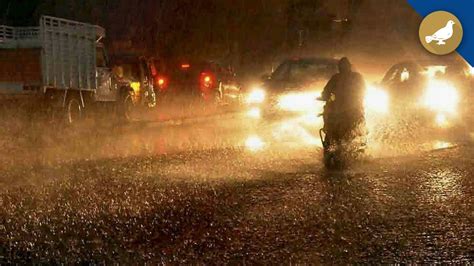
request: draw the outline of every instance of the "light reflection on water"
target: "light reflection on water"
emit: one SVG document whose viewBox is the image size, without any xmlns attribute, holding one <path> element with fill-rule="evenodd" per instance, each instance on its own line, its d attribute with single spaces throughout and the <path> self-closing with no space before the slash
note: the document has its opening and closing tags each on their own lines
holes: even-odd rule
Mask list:
<svg viewBox="0 0 474 266">
<path fill-rule="evenodd" d="M 440 149 L 444 149 L 449 148 L 454 146 L 455 145 L 449 142 L 443 141 L 438 141 L 440 140 L 433 142 L 432 147 L 432 149 L 436 149 L 434 150 Z"/>
<path fill-rule="evenodd" d="M 428 201 L 433 202 L 441 202 L 452 199 L 461 195 L 462 193 L 462 184 L 461 186 L 462 175 L 453 169 L 434 169 L 433 172 L 428 172 L 428 179 L 426 185 L 428 190 L 425 194 Z"/>
<path fill-rule="evenodd" d="M 245 112 L 239 116 L 210 118 L 207 122 L 194 122 L 182 125 L 166 124 L 148 125 L 141 128 L 132 126 L 126 129 L 102 133 L 92 140 L 88 140 L 87 146 L 81 143 L 67 143 L 61 146 L 55 145 L 45 152 L 52 155 L 61 154 L 61 160 L 68 157 L 75 158 L 101 158 L 144 155 L 169 154 L 182 151 L 192 151 L 227 148 L 240 148 L 254 152 L 269 151 L 293 151 L 297 152 L 306 150 L 318 152 L 322 147 L 319 135 L 319 130 L 323 125 L 322 118 L 315 113 L 304 113 L 299 116 L 276 119 L 272 122 L 261 119 L 259 123 L 247 117 Z M 455 144 L 442 140 L 414 140 L 410 138 L 402 138 L 411 145 L 377 142 L 372 140 L 370 133 L 367 153 L 375 157 L 383 157 L 409 154 L 436 149 L 443 149 L 455 146 Z M 470 137 L 474 140 L 474 133 L 470 133 Z"/>
<path fill-rule="evenodd" d="M 300 121 L 291 120 L 280 123 L 273 131 L 273 135 L 275 139 L 281 142 L 294 143 L 292 144 L 299 145 L 322 146 L 319 138 L 315 136 L 315 132 L 317 132 L 315 128 L 308 129 L 301 125 Z M 303 122 L 305 121 L 303 117 Z"/>
<path fill-rule="evenodd" d="M 281 119 L 273 122 L 251 128 L 244 127 L 245 123 L 235 125 L 230 127 L 230 130 L 224 130 L 220 128 L 212 126 L 209 127 L 197 125 L 189 128 L 182 128 L 178 127 L 169 129 L 161 129 L 144 135 L 143 132 L 132 133 L 120 137 L 121 140 L 115 142 L 117 146 L 112 145 L 108 147 L 119 150 L 127 155 L 144 153 L 164 154 L 180 150 L 199 149 L 208 149 L 234 147 L 242 147 L 246 150 L 253 152 L 259 152 L 280 149 L 290 149 L 295 151 L 306 149 L 323 148 L 318 133 L 323 124 L 322 119 L 314 115 L 305 115 L 286 119 Z M 417 144 L 414 142 L 410 149 L 404 149 L 399 154 L 407 154 L 425 151 L 450 148 L 456 144 L 442 140 L 436 140 Z M 379 153 L 385 156 L 385 153 L 378 152 L 379 150 L 388 152 L 389 145 L 377 145 L 377 143 L 369 140 L 368 153 L 377 157 Z"/>
<path fill-rule="evenodd" d="M 246 149 L 253 152 L 271 149 L 292 149 L 296 150 L 301 149 L 318 147 L 322 147 L 322 145 L 318 134 L 319 130 L 322 126 L 322 119 L 316 115 L 310 114 L 305 114 L 300 116 L 277 120 L 257 130 L 258 134 L 253 133 L 248 135 L 244 145 Z"/>
<path fill-rule="evenodd" d="M 259 137 L 255 135 L 254 136 L 250 136 L 246 139 L 245 144 L 246 149 L 252 152 L 257 152 L 263 150 L 265 146 L 265 142 Z"/>
</svg>

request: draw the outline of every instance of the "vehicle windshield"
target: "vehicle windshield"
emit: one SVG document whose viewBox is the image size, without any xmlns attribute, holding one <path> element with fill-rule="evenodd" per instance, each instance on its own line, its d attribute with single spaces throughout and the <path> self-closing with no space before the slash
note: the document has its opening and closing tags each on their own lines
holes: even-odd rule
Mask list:
<svg viewBox="0 0 474 266">
<path fill-rule="evenodd" d="M 289 76 L 290 80 L 293 80 L 303 82 L 309 82 L 309 81 L 313 82 L 322 80 L 326 80 L 330 79 L 335 72 L 335 66 L 326 63 L 312 62 L 302 62 L 300 63 L 294 64 L 291 68 Z"/>
<path fill-rule="evenodd" d="M 466 69 L 462 65 L 456 64 L 448 64 L 436 63 L 420 64 L 411 63 L 407 64 L 399 64 L 392 67 L 386 74 L 383 80 L 384 83 L 402 83 L 410 81 L 417 81 L 426 79 L 430 79 L 437 78 L 435 79 L 447 78 L 462 79 L 467 77 Z"/>
<path fill-rule="evenodd" d="M 446 73 L 447 66 L 443 65 L 429 65 L 427 66 L 423 66 L 423 67 L 419 69 L 418 73 L 429 77 L 435 77 L 444 76 Z"/>
<path fill-rule="evenodd" d="M 123 71 L 123 76 L 128 79 L 132 81 L 138 81 L 140 78 L 139 70 L 139 66 L 135 64 L 129 63 L 127 64 L 121 64 L 120 66 L 122 67 Z"/>
<path fill-rule="evenodd" d="M 337 68 L 336 64 L 328 61 L 308 60 L 296 60 L 294 61 L 286 61 L 279 65 L 276 70 L 272 74 L 271 79 L 276 82 L 289 83 L 296 85 L 296 87 L 311 83 L 327 81 L 337 72 Z M 274 88 L 281 88 L 281 86 L 277 86 L 279 87 Z"/>
<path fill-rule="evenodd" d="M 283 80 L 287 79 L 289 70 L 290 68 L 290 62 L 286 61 L 285 62 L 279 65 L 272 74 L 271 77 L 274 80 Z"/>
</svg>

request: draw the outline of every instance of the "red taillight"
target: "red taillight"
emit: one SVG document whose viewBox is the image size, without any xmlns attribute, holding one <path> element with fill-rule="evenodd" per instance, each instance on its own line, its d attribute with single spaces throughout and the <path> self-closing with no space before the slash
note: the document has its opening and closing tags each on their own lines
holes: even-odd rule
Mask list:
<svg viewBox="0 0 474 266">
<path fill-rule="evenodd" d="M 182 69 L 186 69 L 190 68 L 190 64 L 182 64 L 181 67 Z"/>
<path fill-rule="evenodd" d="M 214 78 L 212 74 L 210 73 L 203 72 L 202 74 L 201 72 L 200 81 L 201 89 L 206 90 L 210 89 L 213 87 L 214 83 Z"/>
<path fill-rule="evenodd" d="M 160 90 L 164 90 L 168 87 L 168 83 L 169 83 L 166 77 L 162 76 L 156 76 L 155 79 L 155 84 Z"/>
</svg>

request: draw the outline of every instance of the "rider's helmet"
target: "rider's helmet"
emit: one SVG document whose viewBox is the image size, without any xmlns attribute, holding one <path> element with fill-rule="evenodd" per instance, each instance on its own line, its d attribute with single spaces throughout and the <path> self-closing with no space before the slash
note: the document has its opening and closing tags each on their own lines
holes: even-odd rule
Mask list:
<svg viewBox="0 0 474 266">
<path fill-rule="evenodd" d="M 340 73 L 351 72 L 352 66 L 352 65 L 347 57 L 342 57 L 344 58 L 341 58 L 338 64 L 339 71 Z"/>
</svg>

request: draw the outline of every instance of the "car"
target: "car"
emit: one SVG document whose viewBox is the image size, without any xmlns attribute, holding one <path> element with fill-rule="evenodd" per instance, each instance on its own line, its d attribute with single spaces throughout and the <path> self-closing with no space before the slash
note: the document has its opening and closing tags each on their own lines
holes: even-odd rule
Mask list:
<svg viewBox="0 0 474 266">
<path fill-rule="evenodd" d="M 198 100 L 205 103 L 226 104 L 233 104 L 238 103 L 241 99 L 241 89 L 236 77 L 235 72 L 231 69 L 223 67 L 215 62 L 203 60 L 174 60 L 169 62 L 155 65 L 159 65 L 163 67 L 156 69 L 155 82 L 157 89 L 156 91 L 158 99 L 170 100 L 177 99 L 187 99 Z"/>
<path fill-rule="evenodd" d="M 422 117 L 422 119 L 436 127 L 449 127 L 458 124 L 465 116 L 471 112 L 469 103 L 472 99 L 473 95 L 473 74 L 472 69 L 464 61 L 449 59 L 451 60 L 432 60 L 404 61 L 393 65 L 386 73 L 381 82 L 375 85 L 378 89 L 385 91 L 389 99 L 387 103 L 392 113 L 403 111 L 410 112 L 410 116 Z"/>
<path fill-rule="evenodd" d="M 338 60 L 330 58 L 298 58 L 284 60 L 271 74 L 262 76 L 263 80 L 261 84 L 253 87 L 246 93 L 245 100 L 248 110 L 249 117 L 258 118 L 292 114 L 297 115 L 301 114 L 322 112 L 322 103 L 316 100 L 329 80 L 338 70 Z"/>
</svg>

